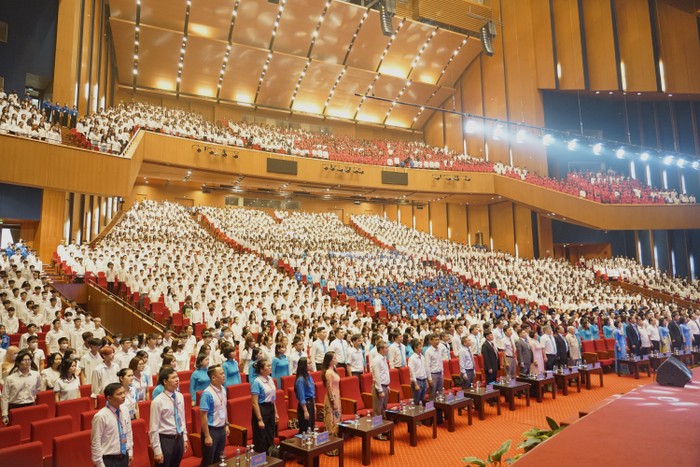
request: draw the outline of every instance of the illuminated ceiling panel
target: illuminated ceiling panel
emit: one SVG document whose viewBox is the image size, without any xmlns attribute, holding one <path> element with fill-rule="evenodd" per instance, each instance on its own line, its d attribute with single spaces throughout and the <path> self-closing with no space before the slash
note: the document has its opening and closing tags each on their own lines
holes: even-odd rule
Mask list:
<svg viewBox="0 0 700 467">
<path fill-rule="evenodd" d="M 184 31 L 186 16 L 187 4 L 187 0 L 141 0 L 141 13 L 140 18 L 141 24 L 146 24 L 160 28 L 179 32 L 182 37 Z M 198 0 L 198 2 L 204 4 L 208 0 Z"/>
<path fill-rule="evenodd" d="M 406 22 L 392 44 L 379 69 L 380 73 L 394 76 L 404 78 L 408 76 L 412 63 L 417 54 L 435 28 L 421 23 L 413 22 Z"/>
<path fill-rule="evenodd" d="M 268 56 L 268 51 L 241 45 L 234 44 L 231 51 L 228 68 L 224 78 L 220 95 L 221 99 L 231 100 L 246 103 L 253 103 L 258 85 L 263 66 Z"/>
<path fill-rule="evenodd" d="M 429 45 L 421 56 L 419 61 L 413 69 L 409 77 L 413 80 L 429 83 L 437 83 L 440 78 L 443 69 L 448 60 L 452 57 L 455 50 L 461 44 L 464 37 L 446 30 L 440 29 L 431 41 Z"/>
<path fill-rule="evenodd" d="M 285 7 L 279 25 L 273 47 L 273 50 L 305 57 L 308 53 L 312 38 L 320 19 L 325 6 L 326 0 L 310 0 L 298 1 L 290 0 L 285 3 Z"/>
<path fill-rule="evenodd" d="M 279 5 L 271 3 L 265 0 L 240 0 L 236 21 L 233 33 L 233 41 L 237 43 L 267 49 L 272 38 L 272 30 L 279 9 Z"/>
<path fill-rule="evenodd" d="M 385 123 L 388 125 L 402 127 L 410 127 L 414 123 L 413 119 L 420 109 L 415 107 L 406 105 L 398 104 L 394 108 Z"/>
<path fill-rule="evenodd" d="M 320 29 L 311 54 L 312 58 L 334 63 L 343 63 L 349 46 L 366 9 L 348 3 L 335 1 L 331 3 L 325 19 Z"/>
<path fill-rule="evenodd" d="M 478 39 L 470 38 L 461 48 L 458 55 L 454 56 L 452 62 L 448 65 L 445 73 L 443 77 L 438 83 L 442 85 L 453 86 L 462 74 L 466 68 L 482 51 L 481 43 Z"/>
<path fill-rule="evenodd" d="M 218 73 L 220 69 L 226 49 L 226 43 L 193 36 L 189 36 L 188 40 L 183 69 L 182 80 L 180 86 L 180 92 L 190 94 L 212 97 L 216 96 L 218 80 Z"/>
<path fill-rule="evenodd" d="M 227 41 L 229 32 L 233 9 L 235 2 L 234 0 L 194 0 L 192 3 L 188 28 L 188 35 L 202 37 L 222 41 Z"/>
<path fill-rule="evenodd" d="M 299 76 L 308 61 L 301 57 L 274 52 L 263 81 L 256 104 L 277 108 L 288 109 L 290 104 L 294 88 Z"/>
<path fill-rule="evenodd" d="M 379 21 L 379 14 L 375 11 L 370 11 L 369 15 L 361 29 L 348 57 L 347 65 L 367 70 L 376 70 L 379 64 L 381 55 L 386 47 L 391 38 L 381 35 L 381 31 Z M 394 18 L 394 28 L 398 23 L 398 19 Z"/>
<path fill-rule="evenodd" d="M 139 64 L 138 69 L 137 86 L 174 91 L 175 89 L 182 38 L 182 33 L 160 30 L 142 24 L 140 28 Z"/>
<path fill-rule="evenodd" d="M 340 82 L 329 104 L 326 115 L 342 118 L 352 118 L 361 98 L 354 95 L 359 94 L 364 95 L 368 87 L 375 77 L 375 73 L 354 68 L 347 68 L 346 72 Z"/>
<path fill-rule="evenodd" d="M 386 112 L 390 109 L 391 105 L 390 103 L 376 100 L 367 99 L 362 106 L 362 107 L 357 115 L 357 120 L 373 123 L 382 123 L 386 117 Z"/>
<path fill-rule="evenodd" d="M 110 0 L 109 4 L 110 16 L 112 19 L 116 18 L 132 22 L 136 22 L 136 2 L 133 0 Z"/>
<path fill-rule="evenodd" d="M 312 103 L 315 105 L 320 105 L 322 112 L 326 100 L 333 85 L 343 68 L 342 66 L 318 61 L 312 61 L 301 84 L 296 100 L 301 103 Z"/>
<path fill-rule="evenodd" d="M 114 18 L 110 18 L 110 26 L 114 40 L 114 46 L 116 50 L 127 50 L 131 49 L 131 54 L 125 53 L 120 53 L 116 54 L 118 78 L 119 83 L 131 85 L 133 77 L 132 68 L 133 70 L 133 57 L 135 30 L 134 23 L 127 22 Z"/>
</svg>

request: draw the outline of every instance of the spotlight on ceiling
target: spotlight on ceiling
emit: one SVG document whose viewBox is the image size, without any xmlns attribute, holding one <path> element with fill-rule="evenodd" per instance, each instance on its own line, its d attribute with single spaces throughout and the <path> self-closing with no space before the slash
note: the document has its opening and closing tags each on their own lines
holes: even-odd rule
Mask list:
<svg viewBox="0 0 700 467">
<path fill-rule="evenodd" d="M 673 162 L 674 156 L 669 155 L 663 158 L 663 162 L 665 165 L 669 165 Z"/>
<path fill-rule="evenodd" d="M 481 130 L 482 127 L 480 122 L 471 119 L 467 121 L 465 128 L 466 133 L 471 134 L 473 134 Z"/>
<path fill-rule="evenodd" d="M 495 24 L 491 21 L 490 21 L 480 28 L 480 35 L 482 50 L 484 54 L 490 57 L 494 55 L 493 40 L 496 34 L 496 29 Z"/>
<path fill-rule="evenodd" d="M 392 19 L 396 12 L 396 0 L 380 0 L 379 4 L 380 24 L 381 30 L 383 35 L 389 37 L 393 35 L 393 30 Z"/>
<path fill-rule="evenodd" d="M 601 155 L 603 148 L 603 144 L 601 143 L 595 143 L 592 148 L 593 154 L 597 156 Z"/>
<path fill-rule="evenodd" d="M 522 143 L 525 141 L 526 135 L 526 131 L 523 129 L 519 129 L 516 134 L 516 139 L 517 143 Z"/>
<path fill-rule="evenodd" d="M 625 151 L 624 148 L 620 147 L 622 148 L 617 149 L 615 154 L 618 159 L 623 159 L 625 155 Z"/>
<path fill-rule="evenodd" d="M 646 152 L 644 152 L 640 154 L 640 160 L 643 161 L 647 161 L 649 158 L 650 157 L 648 153 Z"/>
<path fill-rule="evenodd" d="M 679 168 L 683 168 L 684 167 L 686 162 L 685 159 L 680 158 L 676 163 Z"/>
<path fill-rule="evenodd" d="M 542 139 L 542 141 L 543 145 L 547 146 L 551 146 L 555 141 L 555 139 L 553 135 L 549 134 L 545 134 Z"/>
<path fill-rule="evenodd" d="M 696 170 L 699 170 L 700 168 L 700 162 L 696 161 L 694 161 L 691 165 L 692 168 Z"/>
<path fill-rule="evenodd" d="M 569 141 L 567 145 L 568 150 L 573 151 L 575 151 L 577 147 L 578 143 L 578 141 L 577 139 L 573 139 Z"/>
<path fill-rule="evenodd" d="M 496 140 L 500 140 L 503 136 L 505 132 L 504 131 L 503 125 L 499 124 L 498 124 L 494 127 L 493 134 L 493 139 Z"/>
</svg>

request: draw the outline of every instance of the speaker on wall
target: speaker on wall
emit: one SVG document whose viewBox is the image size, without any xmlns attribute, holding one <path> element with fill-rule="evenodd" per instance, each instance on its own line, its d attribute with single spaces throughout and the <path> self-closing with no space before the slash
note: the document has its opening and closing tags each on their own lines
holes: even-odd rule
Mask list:
<svg viewBox="0 0 700 467">
<path fill-rule="evenodd" d="M 688 368 L 678 359 L 673 356 L 671 356 L 656 369 L 656 381 L 661 385 L 667 386 L 684 387 L 692 378 L 692 374 Z"/>
</svg>

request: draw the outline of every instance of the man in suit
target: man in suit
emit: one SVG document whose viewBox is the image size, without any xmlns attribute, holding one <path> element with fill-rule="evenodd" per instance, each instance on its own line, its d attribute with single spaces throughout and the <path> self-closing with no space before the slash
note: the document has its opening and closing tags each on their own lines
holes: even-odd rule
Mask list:
<svg viewBox="0 0 700 467">
<path fill-rule="evenodd" d="M 494 341 L 494 334 L 490 329 L 484 332 L 486 340 L 482 346 L 481 352 L 484 363 L 484 372 L 487 383 L 493 383 L 497 378 L 497 374 L 500 367 L 500 361 L 498 353 L 498 350 Z"/>
<path fill-rule="evenodd" d="M 642 353 L 641 346 L 641 338 L 637 324 L 637 319 L 635 315 L 631 315 L 629 319 L 628 325 L 626 329 L 626 334 L 628 345 L 630 355 L 636 355 L 641 357 Z"/>
<path fill-rule="evenodd" d="M 554 338 L 556 343 L 557 357 L 557 365 L 567 365 L 568 361 L 569 355 L 568 343 L 566 342 L 565 331 L 563 326 L 560 325 L 555 328 L 557 332 Z"/>
<path fill-rule="evenodd" d="M 527 327 L 520 330 L 520 338 L 516 342 L 516 347 L 519 370 L 521 375 L 526 375 L 531 373 L 531 368 L 533 361 L 533 353 L 527 339 L 528 337 Z"/>
<path fill-rule="evenodd" d="M 683 348 L 683 336 L 680 327 L 678 323 L 679 319 L 679 314 L 674 312 L 672 320 L 668 323 L 668 328 L 670 336 L 672 350 L 679 350 Z"/>
</svg>

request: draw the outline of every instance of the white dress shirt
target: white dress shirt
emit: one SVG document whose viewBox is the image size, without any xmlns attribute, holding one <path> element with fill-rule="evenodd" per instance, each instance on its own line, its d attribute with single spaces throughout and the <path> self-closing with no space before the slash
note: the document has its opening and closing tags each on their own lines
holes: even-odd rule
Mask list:
<svg viewBox="0 0 700 467">
<path fill-rule="evenodd" d="M 415 352 L 408 360 L 408 364 L 410 376 L 411 384 L 419 380 L 426 380 L 427 378 L 425 359 L 422 353 Z"/>
<path fill-rule="evenodd" d="M 385 356 L 384 356 L 377 352 L 377 356 L 374 358 L 371 370 L 372 375 L 375 387 L 378 392 L 383 392 L 383 385 L 389 385 L 390 382 L 389 369 Z"/>
<path fill-rule="evenodd" d="M 430 346 L 426 352 L 425 357 L 425 361 L 427 374 L 429 379 L 433 379 L 429 375 L 436 373 L 443 374 L 443 364 L 441 355 L 441 351 L 437 348 Z"/>
<path fill-rule="evenodd" d="M 177 405 L 180 427 L 180 433 L 182 433 L 184 439 L 187 439 L 187 434 L 185 408 L 184 399 L 182 395 L 177 392 L 173 393 L 164 391 L 151 402 L 150 417 L 150 427 L 149 434 L 155 457 L 163 454 L 159 434 L 172 435 L 176 435 L 178 430 L 175 424 L 175 403 L 173 396 L 177 398 Z"/>
<path fill-rule="evenodd" d="M 91 442 L 92 461 L 96 467 L 101 467 L 105 466 L 102 456 L 107 455 L 117 455 L 121 454 L 120 436 L 119 422 L 121 425 L 121 433 L 124 433 L 126 437 L 126 448 L 129 457 L 133 457 L 133 436 L 131 424 L 131 418 L 127 407 L 123 403 L 119 408 L 119 420 L 117 417 L 117 410 L 108 404 L 95 414 L 92 421 Z"/>
</svg>

